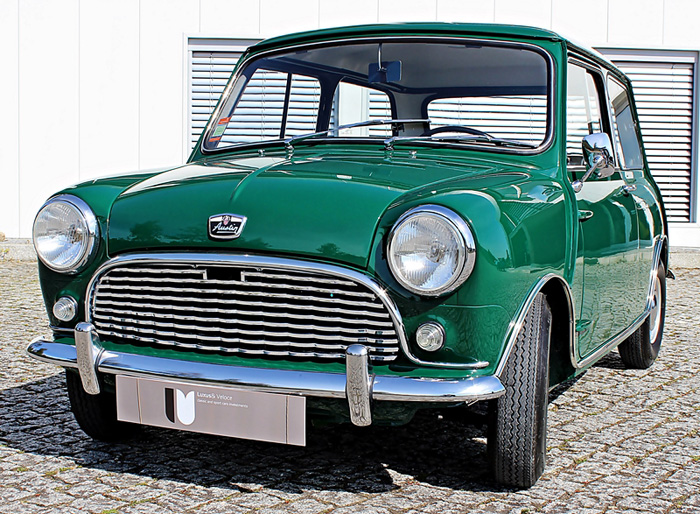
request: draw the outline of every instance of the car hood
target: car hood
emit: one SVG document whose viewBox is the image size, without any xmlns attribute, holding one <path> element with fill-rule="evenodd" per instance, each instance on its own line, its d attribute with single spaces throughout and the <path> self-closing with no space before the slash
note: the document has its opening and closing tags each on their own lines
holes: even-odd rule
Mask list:
<svg viewBox="0 0 700 514">
<path fill-rule="evenodd" d="M 131 251 L 196 249 L 221 251 L 287 254 L 337 261 L 360 267 L 366 267 L 371 245 L 380 219 L 388 208 L 401 202 L 401 197 L 424 188 L 427 196 L 439 193 L 426 186 L 441 185 L 459 178 L 483 176 L 495 171 L 494 164 L 478 160 L 457 163 L 432 159 L 387 157 L 383 155 L 349 156 L 318 153 L 289 159 L 285 157 L 244 157 L 190 164 L 155 175 L 134 185 L 122 193 L 114 202 L 109 219 L 108 250 L 111 255 Z M 208 218 L 219 213 L 246 216 L 247 220 L 240 236 L 234 240 L 214 241 L 208 237 Z"/>
</svg>

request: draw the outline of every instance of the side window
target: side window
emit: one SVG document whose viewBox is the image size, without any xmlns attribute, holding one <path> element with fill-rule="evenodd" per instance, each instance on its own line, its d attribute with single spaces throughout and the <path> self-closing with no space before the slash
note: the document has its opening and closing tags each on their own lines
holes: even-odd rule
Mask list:
<svg viewBox="0 0 700 514">
<path fill-rule="evenodd" d="M 582 149 L 582 140 L 586 135 L 604 130 L 599 90 L 595 79 L 591 71 L 570 62 L 567 69 L 568 73 L 567 88 L 567 122 L 566 126 L 567 166 L 571 171 L 577 171 L 585 165 Z"/>
<path fill-rule="evenodd" d="M 388 119 L 392 118 L 391 105 L 386 93 L 363 86 L 341 81 L 338 85 L 334 97 L 331 116 L 332 121 L 330 126 L 334 127 L 371 120 Z M 344 130 L 340 135 L 344 137 L 365 137 L 369 136 L 386 137 L 391 136 L 391 127 L 387 125 L 358 127 Z"/>
<path fill-rule="evenodd" d="M 608 91 L 612 108 L 613 126 L 613 132 L 616 146 L 622 161 L 621 167 L 625 169 L 637 169 L 642 168 L 643 162 L 635 125 L 633 118 L 628 94 L 625 88 L 615 80 L 608 78 Z"/>
</svg>

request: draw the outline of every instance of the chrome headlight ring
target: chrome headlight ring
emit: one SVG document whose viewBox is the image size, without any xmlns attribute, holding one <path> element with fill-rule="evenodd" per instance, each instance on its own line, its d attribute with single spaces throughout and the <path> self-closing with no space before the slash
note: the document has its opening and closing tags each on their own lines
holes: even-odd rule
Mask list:
<svg viewBox="0 0 700 514">
<path fill-rule="evenodd" d="M 412 209 L 403 214 L 396 222 L 389 235 L 387 249 L 388 264 L 393 275 L 400 284 L 408 290 L 422 296 L 439 296 L 453 291 L 467 279 L 473 270 L 476 257 L 476 247 L 472 231 L 464 220 L 453 211 L 443 206 L 427 204 Z"/>
<path fill-rule="evenodd" d="M 44 265 L 53 270 L 62 273 L 75 273 L 86 264 L 96 249 L 99 232 L 99 226 L 95 215 L 86 202 L 76 196 L 68 194 L 62 194 L 51 198 L 41 207 L 35 219 L 33 229 L 33 241 L 38 257 Z"/>
</svg>

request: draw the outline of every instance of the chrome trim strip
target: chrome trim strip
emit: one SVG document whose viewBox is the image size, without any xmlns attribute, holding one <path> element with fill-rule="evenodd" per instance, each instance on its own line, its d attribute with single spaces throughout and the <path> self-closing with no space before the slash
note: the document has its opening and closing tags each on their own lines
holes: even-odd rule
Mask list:
<svg viewBox="0 0 700 514">
<path fill-rule="evenodd" d="M 652 267 L 649 275 L 650 279 L 649 289 L 645 308 L 642 314 L 627 328 L 615 336 L 591 354 L 579 361 L 576 357 L 578 354 L 578 347 L 572 347 L 571 352 L 572 362 L 576 369 L 581 369 L 589 366 L 608 352 L 616 347 L 638 329 L 644 322 L 653 308 L 653 300 L 655 279 L 658 272 L 658 268 L 663 245 L 667 238 L 665 235 L 655 236 L 654 249 L 652 259 Z"/>
<path fill-rule="evenodd" d="M 113 268 L 125 264 L 160 264 L 164 263 L 218 265 L 261 266 L 305 272 L 318 272 L 340 278 L 354 281 L 373 291 L 385 307 L 390 316 L 398 336 L 400 346 L 406 356 L 414 363 L 422 366 L 458 369 L 481 369 L 487 367 L 490 363 L 483 361 L 459 364 L 423 361 L 415 357 L 410 350 L 402 317 L 396 305 L 383 287 L 365 274 L 349 269 L 329 264 L 315 263 L 290 259 L 246 254 L 174 253 L 123 254 L 108 261 L 98 268 L 86 288 L 85 309 L 86 322 L 92 322 L 92 317 L 95 288 L 100 276 Z M 385 312 L 375 314 L 385 317 Z M 128 297 L 131 295 L 120 295 L 120 297 Z M 362 313 L 366 315 L 372 315 L 372 313 Z"/>
<path fill-rule="evenodd" d="M 103 351 L 93 325 L 89 323 L 82 322 L 77 324 L 75 331 L 75 345 L 77 365 L 84 390 L 89 394 L 96 395 L 100 393 L 100 387 L 97 372 L 97 367 Z"/>
<path fill-rule="evenodd" d="M 270 54 L 293 52 L 301 48 L 311 48 L 321 46 L 331 46 L 335 44 L 371 42 L 376 42 L 382 40 L 426 40 L 433 41 L 482 43 L 498 46 L 522 47 L 540 54 L 547 60 L 549 77 L 548 84 L 549 88 L 547 112 L 547 134 L 541 145 L 531 150 L 498 148 L 498 151 L 480 146 L 471 146 L 460 143 L 439 143 L 431 146 L 445 146 L 455 148 L 466 148 L 500 153 L 530 155 L 542 153 L 550 147 L 553 141 L 556 128 L 555 112 L 556 96 L 556 78 L 555 60 L 551 53 L 539 45 L 520 41 L 512 41 L 479 37 L 471 37 L 467 34 L 460 36 L 451 35 L 447 36 L 432 36 L 424 34 L 407 35 L 365 36 L 334 39 L 311 43 L 302 43 L 263 51 L 252 54 L 246 50 L 241 61 L 236 65 L 235 72 L 229 79 L 222 94 L 203 131 L 200 139 L 199 150 L 202 155 L 206 156 L 241 148 L 254 148 L 260 144 L 284 143 L 284 139 L 232 145 L 219 149 L 206 149 L 204 144 L 220 116 L 233 87 L 243 70 L 251 60 L 266 56 Z"/>
<path fill-rule="evenodd" d="M 368 426 L 372 424 L 372 419 L 370 401 L 372 397 L 372 381 L 373 377 L 370 374 L 370 367 L 369 354 L 366 347 L 362 345 L 350 345 L 346 351 L 346 387 L 345 391 L 348 402 L 351 421 L 355 426 Z"/>
<path fill-rule="evenodd" d="M 512 351 L 525 318 L 536 296 L 550 280 L 557 280 L 563 285 L 567 300 L 567 305 L 569 313 L 569 334 L 570 342 L 575 340 L 575 321 L 573 296 L 568 282 L 558 275 L 553 273 L 549 273 L 538 280 L 532 288 L 525 301 L 521 307 L 517 317 L 513 319 L 509 325 L 506 345 L 505 349 L 494 374 L 497 378 L 501 376 L 510 355 Z"/>
<path fill-rule="evenodd" d="M 660 264 L 661 254 L 664 244 L 667 240 L 667 236 L 663 234 L 655 237 L 654 248 L 652 256 L 652 269 L 650 270 L 649 281 L 649 289 L 648 291 L 646 308 L 649 312 L 653 307 L 653 302 L 655 283 L 656 278 L 658 273 L 658 269 Z"/>
<path fill-rule="evenodd" d="M 98 370 L 103 373 L 146 378 L 177 380 L 194 383 L 242 388 L 248 390 L 326 398 L 345 398 L 346 374 L 241 367 L 105 351 L 99 357 Z M 376 375 L 373 381 L 372 398 L 376 400 L 410 402 L 443 403 L 475 402 L 499 397 L 506 391 L 499 379 L 493 376 L 447 379 Z M 55 342 L 40 336 L 28 346 L 27 353 L 38 360 L 68 368 L 77 368 L 76 350 L 72 345 Z"/>
<path fill-rule="evenodd" d="M 581 369 L 587 367 L 592 364 L 608 352 L 616 347 L 642 325 L 649 313 L 647 309 L 646 311 L 641 315 L 628 327 L 584 359 L 573 363 L 576 369 Z"/>
</svg>

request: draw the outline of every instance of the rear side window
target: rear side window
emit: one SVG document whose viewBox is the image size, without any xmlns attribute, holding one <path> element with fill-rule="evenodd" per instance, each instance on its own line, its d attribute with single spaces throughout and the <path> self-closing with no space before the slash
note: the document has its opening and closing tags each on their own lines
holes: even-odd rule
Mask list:
<svg viewBox="0 0 700 514">
<path fill-rule="evenodd" d="M 613 128 L 614 137 L 618 152 L 621 157 L 621 167 L 625 169 L 639 169 L 643 167 L 643 162 L 638 138 L 636 128 L 633 117 L 628 93 L 626 89 L 614 79 L 608 78 L 608 91 L 612 108 Z"/>
</svg>

